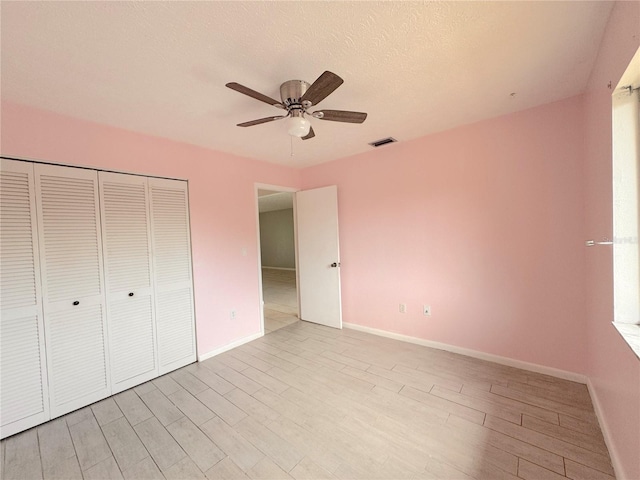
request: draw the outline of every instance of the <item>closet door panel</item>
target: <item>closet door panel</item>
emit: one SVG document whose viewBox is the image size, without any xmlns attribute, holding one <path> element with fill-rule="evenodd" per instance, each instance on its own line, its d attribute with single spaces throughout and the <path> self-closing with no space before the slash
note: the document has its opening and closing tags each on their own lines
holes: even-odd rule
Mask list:
<svg viewBox="0 0 640 480">
<path fill-rule="evenodd" d="M 111 351 L 111 367 L 113 383 L 113 393 L 124 390 L 157 376 L 157 372 L 152 316 L 153 318 L 153 308 L 151 296 L 143 296 L 134 300 L 124 299 L 120 302 L 112 300 L 109 301 L 109 327 Z"/>
<path fill-rule="evenodd" d="M 160 374 L 173 370 L 196 360 L 195 333 L 189 219 L 188 194 L 187 183 L 183 181 L 156 179 L 149 178 L 149 184 L 151 207 L 151 224 L 155 289 L 155 297 Z"/>
<path fill-rule="evenodd" d="M 110 395 L 107 334 L 104 290 L 97 171 L 48 165 L 35 165 L 39 233 L 42 264 L 43 296 L 50 394 L 49 399 L 52 418 L 58 416 Z"/>
<path fill-rule="evenodd" d="M 156 347 L 152 277 L 150 228 L 147 177 L 101 172 L 99 174 L 105 263 L 112 386 L 114 393 L 146 381 L 158 375 Z"/>
<path fill-rule="evenodd" d="M 49 419 L 43 320 L 37 234 L 34 173 L 32 163 L 0 159 L 0 300 L 0 437 L 3 438 L 43 422 Z"/>
<path fill-rule="evenodd" d="M 110 394 L 104 391 L 107 383 L 103 326 L 104 310 L 101 302 L 84 302 L 72 309 L 61 308 L 56 311 L 48 311 L 46 315 L 48 343 L 52 348 L 49 356 L 51 365 L 52 407 L 58 408 L 58 412 L 64 410 L 66 405 L 70 405 L 69 411 L 91 402 L 83 400 L 86 395 L 97 392 L 104 392 L 104 397 Z"/>
<path fill-rule="evenodd" d="M 1 354 L 0 362 L 2 390 L 1 395 L 1 438 L 5 437 L 48 420 L 47 408 L 44 392 L 46 388 L 46 379 L 42 372 L 42 368 L 45 364 L 43 357 L 43 350 L 40 343 L 42 331 L 39 327 L 42 321 L 42 317 L 37 315 L 9 315 L 2 311 L 2 325 L 0 331 L 1 338 L 0 342 Z"/>
<path fill-rule="evenodd" d="M 157 299 L 158 310 L 159 348 L 161 354 L 162 364 L 166 372 L 195 361 L 195 350 L 193 324 L 192 291 L 190 287 L 176 290 L 167 290 L 160 293 Z"/>
</svg>

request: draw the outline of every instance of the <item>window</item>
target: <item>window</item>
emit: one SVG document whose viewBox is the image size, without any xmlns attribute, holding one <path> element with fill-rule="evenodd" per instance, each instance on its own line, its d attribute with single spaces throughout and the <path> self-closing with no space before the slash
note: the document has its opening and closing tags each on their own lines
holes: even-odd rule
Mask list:
<svg viewBox="0 0 640 480">
<path fill-rule="evenodd" d="M 639 232 L 639 193 L 640 119 L 639 115 L 640 97 L 640 48 L 635 55 L 621 79 L 612 96 L 613 176 L 613 255 L 614 277 L 614 324 L 640 359 L 640 261 L 638 236 Z"/>
</svg>

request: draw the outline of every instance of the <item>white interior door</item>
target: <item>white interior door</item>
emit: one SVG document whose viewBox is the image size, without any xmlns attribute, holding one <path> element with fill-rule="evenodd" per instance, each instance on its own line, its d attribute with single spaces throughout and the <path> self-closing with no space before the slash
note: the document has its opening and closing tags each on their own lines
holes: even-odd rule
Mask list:
<svg viewBox="0 0 640 480">
<path fill-rule="evenodd" d="M 196 361 L 195 327 L 192 274 L 187 181 L 150 178 L 148 181 L 151 206 L 151 236 L 152 240 L 157 339 L 159 363 L 159 373 L 162 374 Z"/>
<path fill-rule="evenodd" d="M 37 231 L 34 175 L 33 164 L 2 159 L 0 165 L 0 305 L 0 437 L 3 438 L 48 420 L 49 416 L 45 351 Z"/>
<path fill-rule="evenodd" d="M 97 172 L 92 170 L 37 164 L 35 168 L 36 180 L 36 192 L 41 259 L 45 332 L 51 413 L 53 418 L 110 395 L 110 387 L 105 299 Z"/>
<path fill-rule="evenodd" d="M 151 248 L 147 177 L 105 172 L 99 172 L 101 218 L 102 224 L 109 337 L 110 366 L 113 394 L 153 378 L 158 375 L 152 281 Z"/>
<path fill-rule="evenodd" d="M 321 188 L 296 192 L 296 218 L 298 250 L 298 263 L 300 314 L 302 320 L 308 321 L 336 328 L 342 328 L 342 320 L 340 282 L 340 264 L 338 230 L 337 186 L 330 186 Z"/>
</svg>

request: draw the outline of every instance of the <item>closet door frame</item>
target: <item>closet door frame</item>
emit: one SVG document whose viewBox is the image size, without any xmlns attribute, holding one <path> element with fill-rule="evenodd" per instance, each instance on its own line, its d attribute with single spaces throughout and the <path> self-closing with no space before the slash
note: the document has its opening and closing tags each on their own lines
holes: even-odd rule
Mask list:
<svg viewBox="0 0 640 480">
<path fill-rule="evenodd" d="M 27 174 L 29 194 L 29 205 L 31 221 L 31 234 L 34 271 L 34 281 L 36 305 L 25 307 L 18 307 L 9 312 L 5 310 L 2 314 L 4 320 L 10 320 L 35 314 L 37 318 L 38 338 L 42 399 L 42 411 L 14 421 L 0 427 L 0 438 L 4 438 L 50 420 L 47 362 L 45 345 L 43 303 L 39 247 L 38 225 L 35 192 L 36 183 L 33 163 L 24 161 L 0 158 L 0 170 Z"/>
<path fill-rule="evenodd" d="M 38 216 L 39 245 L 41 254 L 44 259 L 41 263 L 42 287 L 42 299 L 44 313 L 45 341 L 49 387 L 50 418 L 55 418 L 95 402 L 111 395 L 111 376 L 110 371 L 106 295 L 104 268 L 102 252 L 102 233 L 100 216 L 98 174 L 96 170 L 79 168 L 75 167 L 36 163 L 34 167 L 36 188 L 36 201 Z M 83 298 L 82 305 L 88 306 L 102 305 L 102 315 L 101 324 L 103 335 L 105 382 L 104 388 L 86 394 L 74 399 L 56 405 L 54 394 L 55 387 L 54 383 L 53 342 L 52 314 L 65 311 L 69 308 L 67 302 L 72 300 L 53 302 L 49 300 L 49 290 L 47 280 L 47 267 L 42 196 L 42 187 L 41 176 L 58 176 L 63 178 L 92 179 L 94 186 L 94 205 L 96 221 L 96 239 L 98 253 L 97 257 L 100 283 L 100 294 Z"/>
<path fill-rule="evenodd" d="M 109 362 L 111 367 L 111 386 L 113 395 L 150 380 L 159 376 L 159 367 L 156 317 L 155 313 L 156 309 L 154 283 L 155 282 L 151 230 L 151 218 L 149 186 L 147 177 L 137 175 L 99 171 L 98 178 L 100 193 L 100 202 L 101 224 L 103 238 L 102 245 L 102 254 L 104 265 L 104 281 L 106 298 L 107 324 L 112 313 L 111 305 L 113 301 L 126 301 L 131 293 L 149 296 L 151 309 L 153 353 L 153 370 L 130 378 L 124 381 L 118 381 L 115 377 L 114 364 L 113 360 L 116 353 L 116 345 L 114 335 L 114 328 L 108 329 L 110 350 Z M 104 181 L 124 184 L 143 185 L 145 194 L 145 209 L 147 221 L 146 225 L 149 273 L 149 286 L 145 288 L 132 288 L 127 291 L 113 291 L 111 287 L 108 256 L 107 221 Z"/>
</svg>

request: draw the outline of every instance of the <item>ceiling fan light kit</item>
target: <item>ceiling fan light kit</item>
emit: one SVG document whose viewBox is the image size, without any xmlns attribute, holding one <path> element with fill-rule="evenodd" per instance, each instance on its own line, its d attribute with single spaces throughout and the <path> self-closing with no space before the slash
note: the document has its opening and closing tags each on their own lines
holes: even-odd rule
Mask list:
<svg viewBox="0 0 640 480">
<path fill-rule="evenodd" d="M 292 136 L 300 137 L 304 137 L 308 135 L 311 127 L 311 123 L 303 117 L 303 115 L 300 111 L 296 111 L 297 115 L 293 115 L 287 120 L 288 126 L 288 134 Z"/>
<path fill-rule="evenodd" d="M 283 83 L 280 87 L 281 102 L 235 82 L 227 83 L 227 87 L 248 96 L 268 104 L 287 111 L 287 115 L 273 116 L 241 123 L 236 126 L 247 127 L 282 119 L 287 118 L 287 126 L 289 135 L 299 137 L 305 140 L 313 138 L 315 134 L 310 122 L 305 116 L 305 113 L 317 119 L 348 123 L 362 123 L 367 118 L 367 113 L 336 110 L 329 110 L 309 112 L 307 110 L 324 99 L 342 84 L 343 80 L 337 75 L 326 70 L 313 84 L 300 80 L 290 80 Z"/>
</svg>

